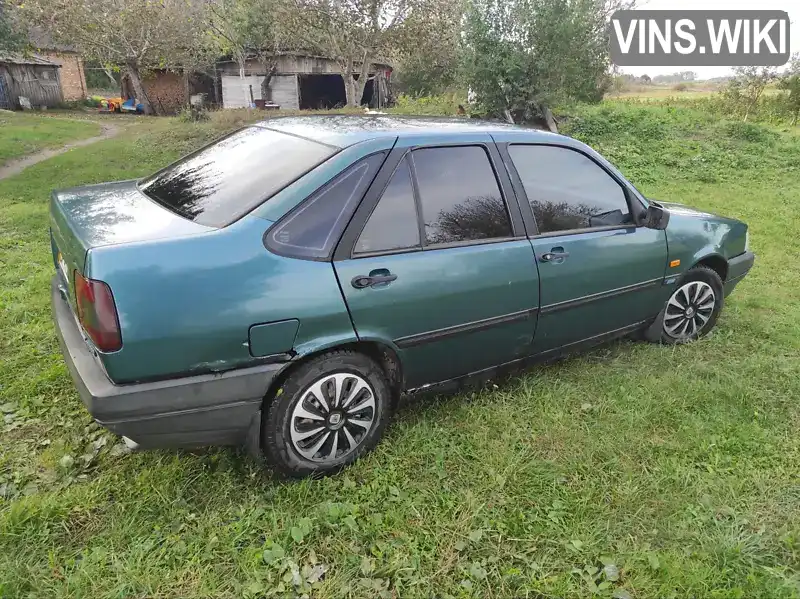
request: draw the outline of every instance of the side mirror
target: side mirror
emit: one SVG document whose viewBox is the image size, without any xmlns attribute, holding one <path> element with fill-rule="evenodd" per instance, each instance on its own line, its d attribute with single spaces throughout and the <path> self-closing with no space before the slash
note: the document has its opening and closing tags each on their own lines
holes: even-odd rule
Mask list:
<svg viewBox="0 0 800 599">
<path fill-rule="evenodd" d="M 658 230 L 662 230 L 666 229 L 670 218 L 670 213 L 661 206 L 654 202 L 650 202 L 643 219 L 643 225 L 647 228 Z"/>
</svg>

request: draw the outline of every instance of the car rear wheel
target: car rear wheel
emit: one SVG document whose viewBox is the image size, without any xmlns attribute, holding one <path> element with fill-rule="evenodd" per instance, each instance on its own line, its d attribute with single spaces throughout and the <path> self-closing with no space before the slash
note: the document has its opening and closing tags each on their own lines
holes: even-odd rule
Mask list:
<svg viewBox="0 0 800 599">
<path fill-rule="evenodd" d="M 389 417 L 391 402 L 390 388 L 383 369 L 367 356 L 351 351 L 335 351 L 320 356 L 302 365 L 282 384 L 268 408 L 262 426 L 262 447 L 268 462 L 283 473 L 295 477 L 336 472 L 374 448 L 381 438 Z"/>
<path fill-rule="evenodd" d="M 645 332 L 645 337 L 648 341 L 669 344 L 675 344 L 691 342 L 708 333 L 715 325 L 723 306 L 724 292 L 722 280 L 716 272 L 708 267 L 698 266 L 689 270 L 679 282 L 654 322 Z"/>
</svg>

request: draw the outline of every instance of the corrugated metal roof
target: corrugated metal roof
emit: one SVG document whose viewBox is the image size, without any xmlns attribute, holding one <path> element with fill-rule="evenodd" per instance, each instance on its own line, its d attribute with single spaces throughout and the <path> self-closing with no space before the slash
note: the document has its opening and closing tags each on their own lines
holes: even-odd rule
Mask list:
<svg viewBox="0 0 800 599">
<path fill-rule="evenodd" d="M 59 67 L 61 66 L 57 63 L 35 54 L 31 54 L 26 56 L 18 53 L 11 53 L 7 54 L 0 54 L 0 63 L 27 65 L 50 66 Z"/>
<path fill-rule="evenodd" d="M 300 50 L 287 50 L 270 53 L 268 56 L 274 57 L 283 56 L 291 56 L 321 59 L 334 62 L 334 58 L 313 52 Z M 393 68 L 387 58 L 383 57 L 376 57 L 370 62 L 380 67 L 386 67 Z M 254 60 L 258 58 L 258 54 L 254 48 L 250 48 L 246 57 L 247 60 Z M 217 59 L 217 63 L 236 62 L 231 56 L 224 56 Z"/>
</svg>

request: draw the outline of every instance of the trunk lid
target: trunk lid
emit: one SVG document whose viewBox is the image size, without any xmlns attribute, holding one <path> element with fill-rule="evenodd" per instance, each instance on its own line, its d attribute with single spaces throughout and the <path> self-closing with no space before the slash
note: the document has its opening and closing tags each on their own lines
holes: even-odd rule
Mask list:
<svg viewBox="0 0 800 599">
<path fill-rule="evenodd" d="M 135 181 L 123 181 L 54 191 L 51 195 L 50 210 L 50 232 L 54 264 L 68 289 L 71 303 L 74 297 L 74 280 L 73 271 L 77 270 L 88 277 L 92 274 L 84 272 L 87 252 L 94 248 L 110 245 L 148 241 L 207 232 L 215 229 L 188 220 L 159 205 L 140 192 Z"/>
</svg>

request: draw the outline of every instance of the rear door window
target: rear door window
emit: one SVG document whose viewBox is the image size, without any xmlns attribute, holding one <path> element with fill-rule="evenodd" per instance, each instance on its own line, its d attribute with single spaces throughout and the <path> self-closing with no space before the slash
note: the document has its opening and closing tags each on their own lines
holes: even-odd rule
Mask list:
<svg viewBox="0 0 800 599">
<path fill-rule="evenodd" d="M 236 132 L 175 163 L 140 183 L 140 190 L 162 206 L 190 220 L 206 226 L 221 227 L 233 222 L 259 205 L 289 184 L 336 153 L 338 148 L 262 127 L 254 126 Z"/>
<path fill-rule="evenodd" d="M 492 166 L 485 148 L 478 146 L 462 146 L 418 149 L 412 153 L 423 217 L 426 246 L 513 237 L 510 218 Z"/>
</svg>

